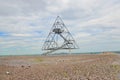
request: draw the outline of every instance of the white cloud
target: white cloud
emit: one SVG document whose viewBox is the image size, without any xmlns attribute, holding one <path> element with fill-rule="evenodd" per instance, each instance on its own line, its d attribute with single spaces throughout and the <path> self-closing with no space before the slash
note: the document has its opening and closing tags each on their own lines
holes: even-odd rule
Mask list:
<svg viewBox="0 0 120 80">
<path fill-rule="evenodd" d="M 114 45 L 119 44 L 120 44 L 120 37 L 119 39 L 120 33 L 119 34 L 120 26 L 119 28 L 120 22 L 120 15 L 119 17 L 120 11 L 120 1 L 118 0 L 73 0 L 75 1 L 69 0 L 52 0 L 48 1 L 42 0 L 15 0 L 0 0 L 0 40 L 0 44 L 3 50 L 5 50 L 5 48 L 9 48 L 20 47 L 24 52 L 24 48 L 27 48 L 35 50 L 41 47 L 44 41 L 47 36 L 56 16 L 59 15 L 63 18 L 66 25 L 70 31 L 70 32 L 75 35 L 73 36 L 79 45 L 81 47 L 85 46 L 82 49 L 90 50 L 90 48 L 93 42 L 97 46 L 92 46 L 93 49 L 97 47 L 98 48 L 102 49 L 102 47 L 105 49 L 109 49 L 105 47 L 104 46 L 100 47 L 101 45 L 100 44 L 115 46 L 115 48 L 112 47 L 112 50 L 115 50 L 116 46 Z M 1 33 L 4 33 L 8 35 L 1 35 Z M 41 51 L 40 49 L 37 51 Z"/>
<path fill-rule="evenodd" d="M 29 37 L 34 35 L 28 34 L 18 34 L 14 33 L 16 34 L 11 34 L 11 36 L 23 37 Z"/>
<path fill-rule="evenodd" d="M 48 6 L 46 8 L 49 12 L 54 13 L 59 13 L 63 11 L 69 7 L 68 4 L 69 4 L 69 0 L 63 0 L 59 1 L 59 0 L 54 1 L 56 0 L 52 0 L 47 2 L 48 4 Z"/>
</svg>

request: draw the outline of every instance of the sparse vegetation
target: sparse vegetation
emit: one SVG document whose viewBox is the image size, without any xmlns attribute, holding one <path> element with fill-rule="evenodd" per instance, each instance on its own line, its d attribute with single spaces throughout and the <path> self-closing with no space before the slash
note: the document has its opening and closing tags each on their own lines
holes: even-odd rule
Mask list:
<svg viewBox="0 0 120 80">
<path fill-rule="evenodd" d="M 44 60 L 41 58 L 34 58 L 33 61 L 38 62 L 42 62 Z"/>
<path fill-rule="evenodd" d="M 10 62 L 11 58 L 7 59 L 5 59 L 5 62 L 8 62 L 1 65 L 0 66 L 0 80 L 119 80 L 120 68 L 120 56 L 118 55 L 100 55 L 94 54 L 90 55 L 78 55 L 58 56 L 34 57 L 25 57 L 21 59 L 25 59 L 29 62 L 30 58 L 31 60 L 32 58 L 33 62 L 29 63 L 30 67 L 26 66 L 28 65 L 22 65 L 25 67 L 11 65 Z M 9 75 L 6 75 L 5 72 L 8 71 L 12 74 Z M 13 59 L 17 60 L 17 57 Z"/>
</svg>

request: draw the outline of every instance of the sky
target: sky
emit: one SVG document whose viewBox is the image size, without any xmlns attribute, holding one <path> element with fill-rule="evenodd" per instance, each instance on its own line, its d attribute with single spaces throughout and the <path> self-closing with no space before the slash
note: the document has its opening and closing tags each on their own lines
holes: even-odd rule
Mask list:
<svg viewBox="0 0 120 80">
<path fill-rule="evenodd" d="M 63 21 L 68 29 L 70 31 L 79 47 L 79 49 L 77 49 L 77 52 L 89 52 L 110 51 L 119 51 L 120 49 L 120 0 L 0 0 L 0 55 L 10 55 L 31 54 L 40 54 L 44 52 L 41 49 L 42 46 L 54 22 L 56 17 L 59 15 L 63 20 Z"/>
</svg>

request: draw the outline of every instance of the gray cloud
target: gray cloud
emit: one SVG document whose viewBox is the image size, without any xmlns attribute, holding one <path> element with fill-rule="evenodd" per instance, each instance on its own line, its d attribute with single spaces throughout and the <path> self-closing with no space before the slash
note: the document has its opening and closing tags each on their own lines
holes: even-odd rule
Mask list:
<svg viewBox="0 0 120 80">
<path fill-rule="evenodd" d="M 38 15 L 44 12 L 47 4 L 44 0 L 33 0 L 35 1 L 31 0 L 27 1 L 29 0 L 16 0 L 18 1 L 14 0 L 3 0 L 5 1 L 1 1 L 0 6 L 0 16 L 25 16 Z"/>
<path fill-rule="evenodd" d="M 92 46 L 92 50 L 93 48 L 96 52 L 97 51 L 96 47 L 97 47 L 99 51 L 103 49 L 109 50 L 109 48 L 116 51 L 116 47 L 115 45 L 120 43 L 120 37 L 119 39 L 120 33 L 119 34 L 120 26 L 119 28 L 120 22 L 120 15 L 119 17 L 120 11 L 120 1 L 118 0 L 73 0 L 75 1 L 67 0 L 47 0 L 49 1 L 41 0 L 0 0 L 0 32 L 9 35 L 7 36 L 0 35 L 0 39 L 1 43 L 0 43 L 3 53 L 4 53 L 5 48 L 9 48 L 10 52 L 13 48 L 18 47 L 24 51 L 24 48 L 31 49 L 35 51 L 39 52 L 42 44 L 46 37 L 57 15 L 59 15 L 65 20 L 63 20 L 70 31 L 74 36 L 74 37 L 79 45 L 82 49 L 90 51 L 91 47 L 93 41 L 96 46 Z M 106 46 L 109 45 L 110 47 L 108 48 L 105 47 L 100 44 L 105 44 Z M 115 48 L 111 47 L 112 46 L 115 46 Z M 102 49 L 101 46 L 103 47 Z"/>
</svg>

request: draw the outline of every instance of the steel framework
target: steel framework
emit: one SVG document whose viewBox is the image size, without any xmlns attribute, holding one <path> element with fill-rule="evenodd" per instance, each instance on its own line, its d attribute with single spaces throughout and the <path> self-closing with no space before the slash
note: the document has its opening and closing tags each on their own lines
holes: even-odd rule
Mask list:
<svg viewBox="0 0 120 80">
<path fill-rule="evenodd" d="M 53 26 L 50 31 L 49 34 L 46 39 L 43 45 L 42 50 L 49 50 L 45 53 L 42 53 L 46 55 L 57 50 L 62 49 L 77 49 L 78 47 L 70 32 L 69 32 L 67 28 L 60 17 L 58 15 L 57 17 L 53 25 Z"/>
</svg>

